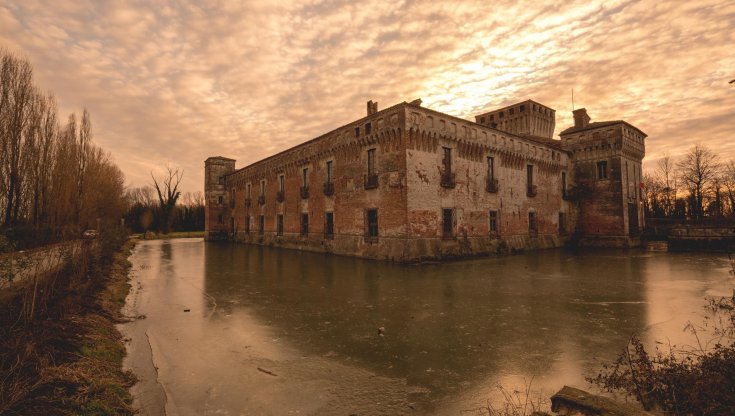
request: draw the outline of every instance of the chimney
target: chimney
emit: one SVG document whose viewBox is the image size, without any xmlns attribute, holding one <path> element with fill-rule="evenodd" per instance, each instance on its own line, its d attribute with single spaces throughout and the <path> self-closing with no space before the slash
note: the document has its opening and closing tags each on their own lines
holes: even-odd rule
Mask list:
<svg viewBox="0 0 735 416">
<path fill-rule="evenodd" d="M 574 121 L 574 128 L 583 128 L 588 126 L 590 121 L 590 117 L 588 116 L 586 108 L 582 108 L 573 111 Z"/>
<path fill-rule="evenodd" d="M 378 103 L 371 100 L 367 102 L 367 116 L 377 113 L 378 109 Z"/>
</svg>

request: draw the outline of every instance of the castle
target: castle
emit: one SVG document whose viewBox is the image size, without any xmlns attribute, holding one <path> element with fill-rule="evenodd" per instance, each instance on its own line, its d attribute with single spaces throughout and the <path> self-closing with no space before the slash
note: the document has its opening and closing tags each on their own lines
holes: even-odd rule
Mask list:
<svg viewBox="0 0 735 416">
<path fill-rule="evenodd" d="M 581 245 L 629 247 L 639 244 L 638 233 L 644 224 L 641 183 L 645 133 L 625 121 L 592 122 L 585 109 L 574 110 L 574 125 L 560 132 L 560 140 L 553 139 L 556 111 L 535 101 L 529 100 L 476 116 L 473 122 L 422 107 L 421 99 L 378 110 L 376 102 L 368 101 L 366 117 L 243 168 L 235 169 L 235 160 L 223 157 L 209 157 L 205 162 L 205 239 L 232 241 L 403 262 L 485 255 L 507 251 L 561 246 L 570 239 Z"/>
</svg>

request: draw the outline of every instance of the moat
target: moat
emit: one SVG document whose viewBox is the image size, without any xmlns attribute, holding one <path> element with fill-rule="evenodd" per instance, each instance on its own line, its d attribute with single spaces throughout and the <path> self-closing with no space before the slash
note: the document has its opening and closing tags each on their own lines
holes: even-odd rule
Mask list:
<svg viewBox="0 0 735 416">
<path fill-rule="evenodd" d="M 131 338 L 127 363 L 144 381 L 133 390 L 136 398 L 148 414 L 207 414 L 456 414 L 483 406 L 500 396 L 496 387 L 521 388 L 533 378 L 532 389 L 547 398 L 565 384 L 587 389 L 584 377 L 595 375 L 602 362 L 612 360 L 635 331 L 651 346 L 655 340 L 679 345 L 695 343 L 683 329 L 687 322 L 700 323 L 705 315 L 705 297 L 731 294 L 733 283 L 727 255 L 656 253 L 637 251 L 585 251 L 547 250 L 512 256 L 413 266 L 239 244 L 207 243 L 198 238 L 163 241 L 141 241 L 131 257 L 133 290 L 128 299 L 128 312 L 147 317 L 121 327 L 125 336 Z"/>
</svg>

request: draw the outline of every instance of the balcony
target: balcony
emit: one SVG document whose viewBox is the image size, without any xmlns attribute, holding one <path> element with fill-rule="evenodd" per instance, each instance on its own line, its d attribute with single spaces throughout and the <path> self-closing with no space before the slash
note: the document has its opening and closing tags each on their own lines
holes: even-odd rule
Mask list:
<svg viewBox="0 0 735 416">
<path fill-rule="evenodd" d="M 441 176 L 441 186 L 445 188 L 453 188 L 457 185 L 455 179 L 456 175 L 454 173 L 444 172 L 443 172 Z"/>
<path fill-rule="evenodd" d="M 369 189 L 373 189 L 378 188 L 379 183 L 377 174 L 369 174 L 364 176 L 364 189 L 368 190 Z"/>
<path fill-rule="evenodd" d="M 324 195 L 329 196 L 333 196 L 335 191 L 335 187 L 333 182 L 325 182 L 324 185 L 323 189 Z"/>
<path fill-rule="evenodd" d="M 276 201 L 280 203 L 284 202 L 285 198 L 285 192 L 283 191 L 278 191 L 276 194 Z"/>
<path fill-rule="evenodd" d="M 533 197 L 537 196 L 537 186 L 535 185 L 529 185 L 527 189 L 527 196 L 529 197 Z"/>
<path fill-rule="evenodd" d="M 258 204 L 261 205 L 265 205 L 265 196 L 263 195 L 259 195 L 258 198 Z"/>
<path fill-rule="evenodd" d="M 251 205 L 251 198 L 245 198 L 244 201 L 244 206 L 249 208 Z"/>
<path fill-rule="evenodd" d="M 499 190 L 499 183 L 498 179 L 488 178 L 486 182 L 486 191 L 489 193 L 497 193 Z"/>
<path fill-rule="evenodd" d="M 302 199 L 308 199 L 309 197 L 309 187 L 307 186 L 302 186 L 300 189 L 300 195 Z"/>
</svg>

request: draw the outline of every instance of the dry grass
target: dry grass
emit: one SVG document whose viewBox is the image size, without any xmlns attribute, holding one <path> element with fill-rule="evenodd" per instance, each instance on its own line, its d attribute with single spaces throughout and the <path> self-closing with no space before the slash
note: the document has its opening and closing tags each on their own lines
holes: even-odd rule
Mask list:
<svg viewBox="0 0 735 416">
<path fill-rule="evenodd" d="M 27 323 L 3 319 L 0 328 L 0 372 L 3 376 L 0 385 L 0 414 L 17 415 L 133 415 L 132 400 L 128 390 L 135 380 L 131 374 L 122 371 L 122 361 L 125 351 L 120 335 L 114 325 L 122 319 L 119 312 L 128 290 L 127 277 L 127 256 L 132 246 L 130 242 L 115 253 L 108 247 L 90 258 L 90 274 L 84 279 L 72 279 L 57 282 L 69 283 L 54 290 L 60 295 L 50 301 L 44 314 Z"/>
</svg>

